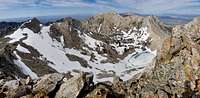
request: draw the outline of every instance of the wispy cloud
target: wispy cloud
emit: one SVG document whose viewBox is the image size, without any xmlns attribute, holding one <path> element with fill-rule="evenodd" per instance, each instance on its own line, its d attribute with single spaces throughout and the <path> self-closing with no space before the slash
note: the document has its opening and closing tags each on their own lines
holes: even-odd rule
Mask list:
<svg viewBox="0 0 200 98">
<path fill-rule="evenodd" d="M 55 13 L 59 14 L 60 13 L 58 12 L 63 13 L 64 9 L 66 9 L 66 14 L 69 13 L 77 13 L 77 14 L 81 12 L 84 13 L 84 12 L 89 13 L 107 12 L 113 10 L 120 12 L 134 12 L 144 14 L 153 14 L 160 15 L 171 14 L 190 15 L 188 14 L 196 15 L 200 15 L 200 0 L 0 0 L 0 12 L 1 16 L 6 16 L 6 14 L 10 14 L 15 11 L 21 11 L 21 13 L 25 12 L 28 10 L 32 10 L 33 13 L 39 12 L 34 10 L 42 9 L 40 10 L 46 13 L 41 13 L 42 15 L 45 14 L 51 14 Z M 55 11 L 57 8 L 57 12 L 52 12 L 50 11 Z M 32 11 L 28 12 L 31 13 L 31 12 Z"/>
<path fill-rule="evenodd" d="M 178 13 L 187 14 L 200 13 L 198 9 L 200 9 L 200 0 L 116 0 L 116 2 L 120 5 L 126 6 L 130 8 L 137 9 L 137 10 L 139 13 L 154 14 L 162 14 L 175 13 L 173 14 Z M 194 6 L 196 6 L 196 8 L 193 12 L 193 10 L 189 8 Z M 192 11 L 189 11 L 190 10 Z"/>
</svg>

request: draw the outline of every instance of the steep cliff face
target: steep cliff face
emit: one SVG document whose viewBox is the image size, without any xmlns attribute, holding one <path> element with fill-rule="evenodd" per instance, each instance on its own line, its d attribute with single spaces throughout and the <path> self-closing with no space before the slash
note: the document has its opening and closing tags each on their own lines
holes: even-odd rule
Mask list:
<svg viewBox="0 0 200 98">
<path fill-rule="evenodd" d="M 20 78 L 18 77 L 25 78 L 26 76 L 17 65 L 14 64 L 13 60 L 16 59 L 15 54 L 14 56 L 13 52 L 16 47 L 16 46 L 12 44 L 8 44 L 6 45 L 2 47 L 1 46 L 0 53 L 0 77 L 1 79 L 10 80 Z"/>
<path fill-rule="evenodd" d="M 50 35 L 51 37 L 57 39 L 60 43 L 61 41 L 61 37 L 63 37 L 63 39 L 65 47 L 70 48 L 81 48 L 82 40 L 83 39 L 79 38 L 77 29 L 79 29 L 81 24 L 80 25 L 80 21 L 70 18 L 68 18 L 64 19 L 62 22 L 56 23 L 54 23 L 50 28 Z"/>
<path fill-rule="evenodd" d="M 157 50 L 159 51 L 161 49 L 163 41 L 168 37 L 171 36 L 172 31 L 172 27 L 169 26 L 164 24 L 162 21 L 160 21 L 158 17 L 154 16 L 147 16 L 144 20 L 143 24 L 141 25 L 146 26 L 149 28 L 148 31 L 150 34 L 150 38 L 152 38 L 153 39 L 151 43 L 150 48 L 153 50 Z"/>
</svg>

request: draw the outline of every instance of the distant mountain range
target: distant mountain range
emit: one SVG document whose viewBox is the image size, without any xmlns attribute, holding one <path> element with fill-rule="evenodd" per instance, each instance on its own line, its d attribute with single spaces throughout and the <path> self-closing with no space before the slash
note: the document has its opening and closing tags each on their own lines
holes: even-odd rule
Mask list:
<svg viewBox="0 0 200 98">
<path fill-rule="evenodd" d="M 67 17 L 72 17 L 76 19 L 81 20 L 85 19 L 91 16 L 92 15 L 60 15 L 56 16 L 38 16 L 37 19 L 39 19 L 42 23 L 46 23 L 52 21 L 53 22 L 60 19 Z M 14 18 L 4 19 L 0 19 L 0 21 L 11 22 L 24 22 L 24 21 L 32 19 L 34 17 L 22 17 L 18 18 Z"/>
<path fill-rule="evenodd" d="M 162 15 L 158 16 L 160 19 L 161 20 L 167 24 L 174 25 L 180 24 L 184 24 L 192 20 L 195 16 L 193 15 L 180 15 L 170 14 L 168 15 Z M 67 17 L 73 17 L 74 19 L 83 20 L 84 20 L 94 15 L 58 15 L 56 16 L 38 16 L 37 19 L 39 19 L 42 23 L 46 24 L 44 23 L 51 22 L 55 22 L 57 20 Z M 22 17 L 18 18 L 14 18 L 4 19 L 0 19 L 0 21 L 11 22 L 24 22 L 24 21 L 32 19 L 34 17 Z M 132 13 L 121 13 L 121 15 L 134 15 L 145 16 L 149 16 L 148 14 L 144 14 Z"/>
</svg>

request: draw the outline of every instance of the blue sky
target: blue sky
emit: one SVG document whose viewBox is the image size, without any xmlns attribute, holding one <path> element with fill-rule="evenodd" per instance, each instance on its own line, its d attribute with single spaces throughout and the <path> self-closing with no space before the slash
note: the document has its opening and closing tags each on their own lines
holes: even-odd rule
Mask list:
<svg viewBox="0 0 200 98">
<path fill-rule="evenodd" d="M 32 17 L 34 16 L 38 16 L 59 15 L 73 15 L 90 14 L 94 14 L 98 13 L 114 11 L 121 12 L 128 12 L 144 14 L 157 15 L 166 15 L 170 14 L 183 15 L 196 15 L 196 16 L 200 15 L 200 0 L 0 0 L 0 19 L 7 18 L 27 17 L 28 16 Z"/>
</svg>

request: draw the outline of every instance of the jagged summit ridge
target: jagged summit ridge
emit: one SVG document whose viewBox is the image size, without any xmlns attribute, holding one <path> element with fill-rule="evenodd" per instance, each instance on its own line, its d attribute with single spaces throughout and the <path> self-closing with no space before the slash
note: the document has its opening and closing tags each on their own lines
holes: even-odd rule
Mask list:
<svg viewBox="0 0 200 98">
<path fill-rule="evenodd" d="M 127 32 L 135 27 L 138 28 L 144 27 L 148 27 L 148 31 L 150 35 L 150 38 L 154 39 L 150 47 L 153 51 L 154 50 L 162 48 L 156 44 L 162 44 L 164 38 L 167 36 L 169 36 L 172 28 L 166 25 L 160 21 L 158 17 L 154 16 L 140 16 L 136 15 L 120 16 L 119 14 L 115 13 L 104 13 L 106 14 L 102 14 L 95 16 L 92 17 L 88 20 L 83 22 L 82 27 L 88 32 L 92 32 L 96 37 L 97 35 L 96 39 L 108 40 L 110 37 L 111 36 L 117 33 L 121 33 L 121 31 L 123 31 Z"/>
</svg>

